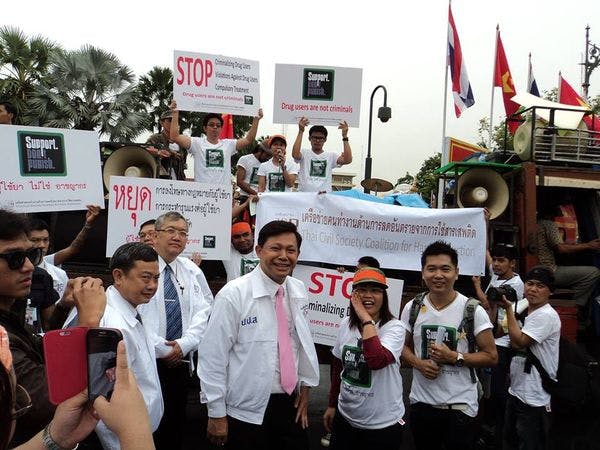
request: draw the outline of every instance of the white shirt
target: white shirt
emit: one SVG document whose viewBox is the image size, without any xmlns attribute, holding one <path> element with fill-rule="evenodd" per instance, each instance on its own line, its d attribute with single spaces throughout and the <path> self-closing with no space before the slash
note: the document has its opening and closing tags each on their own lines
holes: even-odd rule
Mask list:
<svg viewBox="0 0 600 450">
<path fill-rule="evenodd" d="M 413 350 L 417 358 L 428 359 L 428 343 L 435 342 L 438 326 L 446 327 L 446 336 L 443 341 L 450 349 L 463 353 L 468 353 L 468 344 L 465 333 L 459 336 L 458 329 L 463 318 L 465 305 L 468 299 L 458 292 L 455 300 L 439 312 L 431 304 L 427 295 L 415 322 L 414 331 L 409 324 L 410 312 L 412 301 L 405 306 L 401 315 L 401 321 L 406 330 L 413 334 Z M 417 370 L 413 368 L 413 377 L 410 395 L 410 404 L 420 402 L 432 405 L 467 404 L 466 414 L 472 417 L 476 417 L 478 408 L 477 384 L 471 381 L 469 368 L 444 364 L 441 368 L 438 377 L 432 380 L 427 379 Z M 479 306 L 475 309 L 474 324 L 474 335 L 476 336 L 483 331 L 493 328 L 488 316 L 483 307 Z"/>
<path fill-rule="evenodd" d="M 196 351 L 204 333 L 211 310 L 211 301 L 205 298 L 202 292 L 202 288 L 198 280 L 200 270 L 189 258 L 177 257 L 170 265 L 173 271 L 171 277 L 179 297 L 182 316 L 182 337 L 176 340 L 182 351 L 183 355 L 187 355 L 190 351 Z M 166 318 L 164 296 L 164 281 L 166 262 L 159 256 L 160 279 L 157 292 L 150 302 L 139 306 L 138 310 L 143 318 L 144 325 L 152 337 L 157 357 L 161 358 L 169 354 L 173 349 L 165 344 L 166 328 Z"/>
<path fill-rule="evenodd" d="M 533 343 L 530 347 L 533 354 L 537 357 L 552 379 L 556 380 L 556 375 L 558 367 L 560 331 L 561 327 L 559 315 L 548 303 L 528 315 L 525 319 L 524 325 L 521 331 L 533 339 Z M 530 374 L 524 372 L 525 354 L 519 351 L 512 359 L 510 367 L 510 382 L 509 393 L 515 396 L 528 405 L 536 407 L 544 406 L 550 404 L 550 395 L 542 387 L 540 374 L 532 364 Z"/>
<path fill-rule="evenodd" d="M 189 258 L 181 258 L 181 263 L 185 265 L 191 272 L 195 274 L 197 282 L 199 283 L 204 299 L 212 305 L 214 298 L 212 292 L 204 274 L 202 270 Z"/>
<path fill-rule="evenodd" d="M 197 182 L 231 185 L 231 156 L 237 152 L 235 139 L 229 139 L 219 140 L 217 144 L 212 144 L 204 137 L 191 137 L 191 144 L 188 152 L 194 157 L 194 180 Z"/>
<path fill-rule="evenodd" d="M 38 266 L 45 270 L 49 273 L 53 280 L 53 289 L 57 292 L 59 296 L 59 301 L 63 296 L 67 286 L 68 278 L 66 272 L 62 269 L 46 261 L 45 257 Z"/>
<path fill-rule="evenodd" d="M 298 174 L 298 190 L 302 192 L 315 192 L 322 191 L 331 192 L 332 188 L 332 171 L 334 167 L 341 167 L 337 162 L 339 156 L 333 152 L 325 151 L 319 154 L 314 153 L 311 149 L 301 149 L 302 158 L 295 161 L 301 165 Z"/>
<path fill-rule="evenodd" d="M 345 317 L 341 322 L 337 339 L 332 351 L 333 355 L 342 361 L 343 372 L 338 401 L 338 410 L 347 421 L 354 427 L 364 429 L 381 429 L 397 423 L 404 417 L 404 409 L 402 379 L 400 372 L 400 356 L 404 343 L 405 331 L 399 320 L 395 319 L 390 320 L 382 327 L 377 326 L 377 334 L 382 345 L 394 355 L 394 362 L 381 369 L 375 370 L 369 369 L 364 360 L 362 350 L 357 344 L 362 337 L 358 329 L 349 327 L 349 318 Z"/>
<path fill-rule="evenodd" d="M 273 164 L 272 159 L 261 164 L 258 170 L 258 176 L 265 176 L 265 192 L 292 192 L 292 187 L 286 185 L 283 173 L 281 166 Z M 288 161 L 286 164 L 286 169 L 289 174 L 297 175 L 299 170 L 299 165 L 293 161 Z"/>
<path fill-rule="evenodd" d="M 151 425 L 152 431 L 157 429 L 163 414 L 163 402 L 156 364 L 153 342 L 146 332 L 143 325 L 136 318 L 137 312 L 135 307 L 125 300 L 114 286 L 110 286 L 106 291 L 107 297 L 107 304 L 99 326 L 119 329 L 122 333 L 126 348 L 128 364 L 134 375 L 147 407 Z M 100 421 L 96 427 L 96 431 L 104 449 L 121 449 L 117 436 Z"/>
<path fill-rule="evenodd" d="M 216 296 L 211 318 L 200 346 L 198 372 L 201 384 L 201 401 L 208 404 L 208 417 L 223 417 L 227 415 L 251 424 L 261 424 L 269 399 L 278 363 L 277 330 L 277 321 L 272 299 L 276 290 L 264 282 L 264 275 L 259 265 L 255 270 L 226 284 Z M 297 368 L 299 385 L 317 386 L 319 381 L 319 364 L 306 317 L 308 297 L 304 284 L 299 280 L 288 276 L 283 285 L 288 297 L 291 316 L 298 338 L 298 359 Z"/>
<path fill-rule="evenodd" d="M 505 280 L 500 280 L 490 267 L 490 270 L 492 274 L 490 282 L 486 291 L 491 287 L 498 287 L 503 285 L 512 287 L 515 291 L 517 296 L 517 301 L 522 300 L 524 292 L 524 284 L 519 275 L 515 273 L 512 278 Z M 507 323 L 506 312 L 504 308 L 498 308 L 497 321 L 498 324 L 504 327 L 506 325 L 506 332 L 507 334 Z M 495 345 L 510 348 L 510 337 L 506 334 L 498 338 L 495 338 Z"/>
<path fill-rule="evenodd" d="M 242 254 L 231 245 L 230 260 L 222 260 L 227 276 L 227 282 L 251 272 L 258 264 L 259 261 L 254 249 L 250 252 L 246 254 Z"/>
<path fill-rule="evenodd" d="M 247 183 L 256 191 L 258 190 L 258 169 L 262 162 L 252 153 L 252 154 L 245 155 L 240 157 L 237 163 L 237 167 L 241 167 L 245 169 L 245 176 L 244 181 Z"/>
</svg>

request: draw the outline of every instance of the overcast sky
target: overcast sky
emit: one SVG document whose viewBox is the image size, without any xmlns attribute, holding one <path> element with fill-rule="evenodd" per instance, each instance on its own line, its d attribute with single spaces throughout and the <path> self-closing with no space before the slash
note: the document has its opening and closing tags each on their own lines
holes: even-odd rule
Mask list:
<svg viewBox="0 0 600 450">
<path fill-rule="evenodd" d="M 339 171 L 356 173 L 355 183 L 362 181 L 367 147 L 369 101 L 372 89 L 380 83 L 386 86 L 393 117 L 386 125 L 374 119 L 372 143 L 373 175 L 394 182 L 408 171 L 414 175 L 426 158 L 441 150 L 447 19 L 447 2 L 439 0 L 412 2 L 325 0 L 311 2 L 226 0 L 221 2 L 191 1 L 133 2 L 109 0 L 87 3 L 58 0 L 47 2 L 35 0 L 28 2 L 6 1 L 1 8 L 0 24 L 18 26 L 27 34 L 42 34 L 69 49 L 91 44 L 113 52 L 139 76 L 157 65 L 171 67 L 174 49 L 241 57 L 260 61 L 261 101 L 265 115 L 257 134 L 262 135 L 282 132 L 282 125 L 272 125 L 274 64 L 278 63 L 354 67 L 363 69 L 361 126 L 349 132 L 355 162 Z M 534 71 L 540 91 L 556 87 L 559 69 L 576 90 L 580 89 L 586 25 L 590 25 L 591 41 L 600 45 L 600 0 L 495 1 L 454 0 L 452 8 L 476 102 L 456 120 L 449 91 L 447 135 L 475 143 L 479 119 L 490 114 L 491 88 L 496 24 L 500 25 L 501 35 L 517 91 L 525 90 L 527 78 L 527 55 L 531 51 Z M 494 102 L 494 123 L 504 114 L 500 91 L 497 87 Z M 325 149 L 342 152 L 342 144 L 334 128 Z M 600 68 L 591 77 L 590 97 L 600 94 Z M 287 125 L 288 142 L 296 137 L 297 126 Z M 379 91 L 374 98 L 374 112 L 382 104 L 383 96 Z"/>
</svg>

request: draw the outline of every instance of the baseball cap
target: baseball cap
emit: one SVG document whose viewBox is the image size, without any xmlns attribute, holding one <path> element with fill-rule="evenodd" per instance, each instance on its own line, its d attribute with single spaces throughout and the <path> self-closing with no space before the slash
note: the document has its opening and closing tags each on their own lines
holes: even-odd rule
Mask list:
<svg viewBox="0 0 600 450">
<path fill-rule="evenodd" d="M 287 141 L 285 137 L 285 136 L 278 134 L 271 136 L 268 141 L 268 146 L 271 147 L 274 140 L 278 139 L 282 140 L 285 144 L 287 147 Z"/>
</svg>

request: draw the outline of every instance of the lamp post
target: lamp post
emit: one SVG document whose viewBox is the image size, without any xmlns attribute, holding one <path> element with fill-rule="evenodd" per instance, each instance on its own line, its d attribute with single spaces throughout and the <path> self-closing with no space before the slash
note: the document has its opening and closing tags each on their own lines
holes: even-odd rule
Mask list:
<svg viewBox="0 0 600 450">
<path fill-rule="evenodd" d="M 370 179 L 372 170 L 371 145 L 373 110 L 373 99 L 376 92 L 379 88 L 383 88 L 384 96 L 383 106 L 379 107 L 377 117 L 384 123 L 388 121 L 391 117 L 391 108 L 387 106 L 387 91 L 384 85 L 377 85 L 373 91 L 370 98 L 369 128 L 368 133 L 368 149 L 365 164 L 365 179 Z M 370 190 L 364 187 L 364 192 L 368 194 Z"/>
<path fill-rule="evenodd" d="M 584 67 L 584 81 L 582 84 L 584 97 L 587 102 L 588 100 L 588 89 L 590 84 L 589 82 L 592 71 L 597 68 L 600 64 L 600 48 L 596 45 L 591 43 L 589 39 L 589 24 L 586 28 L 585 62 L 581 63 Z"/>
</svg>

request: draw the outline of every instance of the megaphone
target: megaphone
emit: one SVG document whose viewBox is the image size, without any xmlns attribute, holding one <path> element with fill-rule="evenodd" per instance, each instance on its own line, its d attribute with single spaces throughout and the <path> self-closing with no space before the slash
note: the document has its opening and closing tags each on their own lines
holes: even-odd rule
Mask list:
<svg viewBox="0 0 600 450">
<path fill-rule="evenodd" d="M 457 204 L 461 207 L 484 207 L 489 210 L 491 219 L 495 218 L 502 214 L 508 205 L 510 195 L 508 185 L 499 173 L 492 169 L 486 168 L 473 168 L 464 172 L 458 179 L 456 193 Z"/>
<path fill-rule="evenodd" d="M 104 163 L 103 172 L 103 181 L 107 190 L 110 186 L 110 176 L 121 176 L 147 178 L 156 178 L 159 164 L 153 156 L 146 150 L 142 147 L 130 145 L 119 148 L 112 153 Z"/>
</svg>

